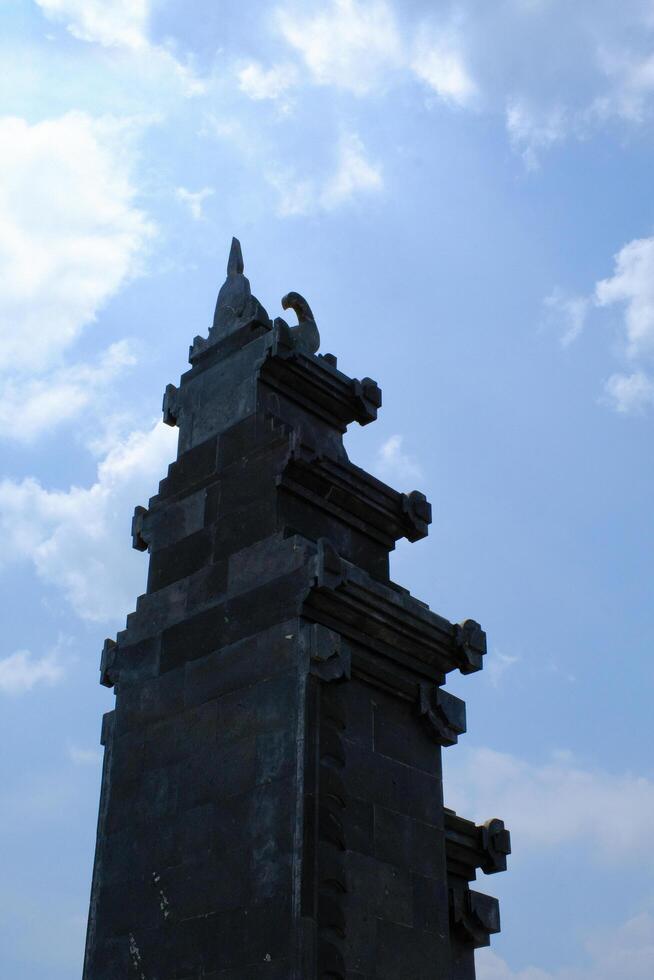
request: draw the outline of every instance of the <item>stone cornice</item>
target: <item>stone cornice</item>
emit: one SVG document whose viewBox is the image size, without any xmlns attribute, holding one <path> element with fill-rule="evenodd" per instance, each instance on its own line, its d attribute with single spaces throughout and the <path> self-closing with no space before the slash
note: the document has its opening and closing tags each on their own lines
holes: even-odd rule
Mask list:
<svg viewBox="0 0 654 980">
<path fill-rule="evenodd" d="M 316 507 L 326 511 L 338 519 L 375 538 L 390 549 L 398 539 L 405 537 L 412 542 L 426 537 L 431 519 L 431 507 L 424 495 L 416 491 L 406 494 L 400 493 L 348 461 L 338 460 L 319 454 L 304 446 L 292 450 L 287 465 L 277 482 L 280 487 L 303 498 Z"/>
</svg>

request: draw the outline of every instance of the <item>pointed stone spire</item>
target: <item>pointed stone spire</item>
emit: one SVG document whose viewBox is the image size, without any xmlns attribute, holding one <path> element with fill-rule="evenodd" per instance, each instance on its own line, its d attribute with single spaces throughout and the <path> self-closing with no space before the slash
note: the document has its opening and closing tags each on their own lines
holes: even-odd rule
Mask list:
<svg viewBox="0 0 654 980">
<path fill-rule="evenodd" d="M 240 242 L 237 238 L 233 237 L 230 249 L 227 266 L 227 276 L 243 275 L 244 270 L 244 264 Z"/>
<path fill-rule="evenodd" d="M 220 325 L 226 325 L 231 320 L 239 318 L 244 311 L 251 297 L 250 285 L 248 279 L 243 275 L 244 265 L 240 243 L 237 239 L 233 237 L 227 265 L 227 277 L 218 295 L 213 324 L 213 330 L 220 329 Z"/>
<path fill-rule="evenodd" d="M 240 242 L 235 236 L 232 241 L 227 264 L 227 277 L 218 294 L 212 327 L 209 334 L 208 344 L 212 345 L 250 322 L 270 323 L 268 315 L 256 298 L 252 296 L 249 280 L 244 276 L 244 264 Z"/>
</svg>

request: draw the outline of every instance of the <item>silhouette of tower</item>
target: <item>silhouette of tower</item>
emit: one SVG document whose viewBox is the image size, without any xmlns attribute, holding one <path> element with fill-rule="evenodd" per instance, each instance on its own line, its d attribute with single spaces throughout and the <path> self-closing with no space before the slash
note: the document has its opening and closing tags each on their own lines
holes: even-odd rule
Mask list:
<svg viewBox="0 0 654 980">
<path fill-rule="evenodd" d="M 338 370 L 335 356 L 318 354 L 319 333 L 309 306 L 296 292 L 283 297 L 282 307 L 296 311 L 298 326 L 271 319 L 249 289 L 239 243 L 234 239 L 208 339 L 196 337 L 179 387 L 166 387 L 163 420 L 179 428 L 178 456 L 147 508 L 135 508 L 133 546 L 150 552 L 148 586 L 118 639 L 104 643 L 100 682 L 115 689 L 116 704 L 103 720 L 104 767 L 84 972 L 84 980 L 474 980 L 474 951 L 500 929 L 497 901 L 469 889 L 477 868 L 489 873 L 505 869 L 510 837 L 499 819 L 479 827 L 443 807 L 440 747 L 453 745 L 465 728 L 465 705 L 442 687 L 449 671 L 479 671 L 486 648 L 485 634 L 475 621 L 451 624 L 389 579 L 388 556 L 400 537 L 415 541 L 427 535 L 432 510 L 422 493 L 400 494 L 350 462 L 341 441 L 348 424 L 374 421 L 382 395 L 373 379 L 353 380 Z"/>
</svg>

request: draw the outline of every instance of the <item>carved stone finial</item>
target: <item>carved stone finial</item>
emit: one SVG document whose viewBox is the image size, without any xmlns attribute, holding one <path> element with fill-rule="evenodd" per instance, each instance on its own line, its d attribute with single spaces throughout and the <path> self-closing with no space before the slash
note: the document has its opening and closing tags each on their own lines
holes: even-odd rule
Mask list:
<svg viewBox="0 0 654 980">
<path fill-rule="evenodd" d="M 244 273 L 244 264 L 241 246 L 239 240 L 235 236 L 232 240 L 227 265 L 227 275 L 218 295 L 213 320 L 208 339 L 196 338 L 190 352 L 191 363 L 211 346 L 243 328 L 252 325 L 267 329 L 271 328 L 270 320 L 267 313 L 251 292 L 250 284 Z"/>
<path fill-rule="evenodd" d="M 296 313 L 299 323 L 310 321 L 315 323 L 315 319 L 308 303 L 299 293 L 292 291 L 284 296 L 281 301 L 281 305 L 284 310 L 293 309 Z"/>
<path fill-rule="evenodd" d="M 244 264 L 240 241 L 233 236 L 227 266 L 227 276 L 242 275 L 244 272 Z"/>
<path fill-rule="evenodd" d="M 233 237 L 227 264 L 227 277 L 219 292 L 214 317 L 214 328 L 226 325 L 230 319 L 236 319 L 242 315 L 251 300 L 251 294 L 249 280 L 243 275 L 244 265 L 240 243 L 237 239 Z"/>
<path fill-rule="evenodd" d="M 292 345 L 297 350 L 311 354 L 316 353 L 320 345 L 320 335 L 311 309 L 307 301 L 299 293 L 291 291 L 282 298 L 281 305 L 284 310 L 293 309 L 298 317 L 298 325 L 289 329 Z"/>
</svg>

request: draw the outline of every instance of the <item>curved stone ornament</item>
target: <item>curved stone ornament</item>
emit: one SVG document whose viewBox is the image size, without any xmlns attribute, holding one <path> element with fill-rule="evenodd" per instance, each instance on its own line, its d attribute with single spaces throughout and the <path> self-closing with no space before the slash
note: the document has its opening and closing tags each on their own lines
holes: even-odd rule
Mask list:
<svg viewBox="0 0 654 980">
<path fill-rule="evenodd" d="M 282 297 L 281 304 L 284 310 L 293 309 L 298 318 L 298 326 L 289 328 L 292 345 L 296 350 L 313 355 L 318 351 L 320 344 L 320 335 L 311 309 L 305 298 L 294 290 Z"/>
</svg>

